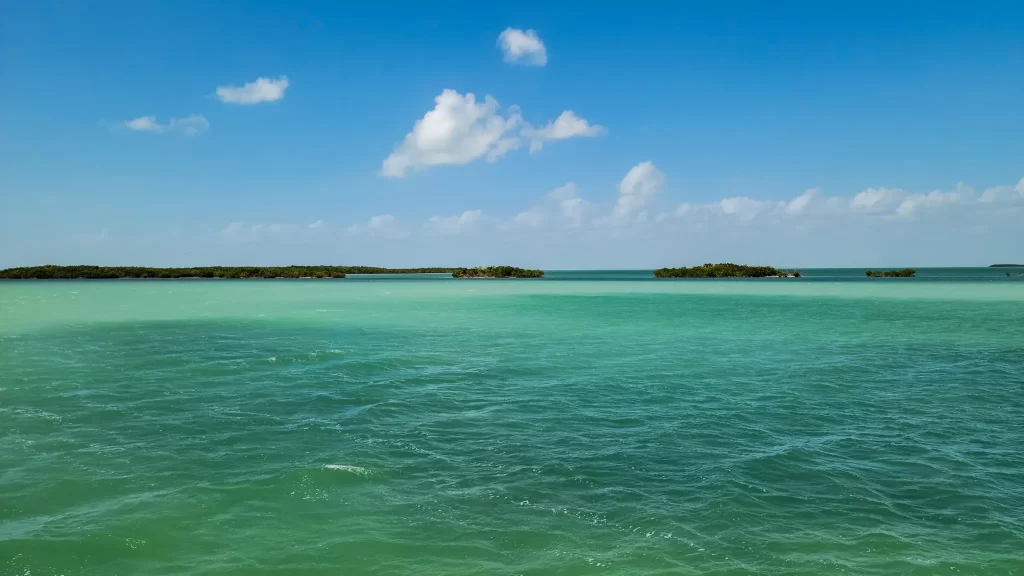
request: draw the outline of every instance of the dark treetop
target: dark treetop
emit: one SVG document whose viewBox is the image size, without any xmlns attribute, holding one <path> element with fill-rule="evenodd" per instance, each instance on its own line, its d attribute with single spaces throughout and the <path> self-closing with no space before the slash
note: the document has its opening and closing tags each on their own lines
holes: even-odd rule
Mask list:
<svg viewBox="0 0 1024 576">
<path fill-rule="evenodd" d="M 870 270 L 866 271 L 866 276 L 871 277 L 914 277 L 916 273 L 916 270 L 907 268 L 900 270 L 878 271 L 872 271 Z"/>
<path fill-rule="evenodd" d="M 456 278 L 539 278 L 544 276 L 543 270 L 534 270 L 508 266 L 492 266 L 494 267 L 460 268 L 456 269 L 452 272 L 452 276 Z"/>
<path fill-rule="evenodd" d="M 708 263 L 700 266 L 675 268 L 663 268 L 653 271 L 656 278 L 753 278 L 776 277 L 800 277 L 801 273 L 797 270 L 783 270 L 768 266 L 748 266 L 729 263 L 712 264 Z"/>
<path fill-rule="evenodd" d="M 994 265 L 990 265 L 990 267 L 1024 267 L 1024 264 L 992 264 Z"/>
</svg>

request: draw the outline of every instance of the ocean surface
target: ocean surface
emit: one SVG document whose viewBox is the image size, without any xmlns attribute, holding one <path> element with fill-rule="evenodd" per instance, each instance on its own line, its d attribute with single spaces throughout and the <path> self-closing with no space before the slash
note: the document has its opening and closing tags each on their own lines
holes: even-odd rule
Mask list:
<svg viewBox="0 0 1024 576">
<path fill-rule="evenodd" d="M 803 279 L 721 280 L 651 280 L 650 271 L 550 272 L 545 280 L 390 279 L 205 281 L 0 281 L 0 575 L 690 575 L 1024 575 L 1024 278 L 1006 278 L 1007 269 L 929 269 L 912 279 L 865 279 L 862 270 L 806 270 Z"/>
</svg>

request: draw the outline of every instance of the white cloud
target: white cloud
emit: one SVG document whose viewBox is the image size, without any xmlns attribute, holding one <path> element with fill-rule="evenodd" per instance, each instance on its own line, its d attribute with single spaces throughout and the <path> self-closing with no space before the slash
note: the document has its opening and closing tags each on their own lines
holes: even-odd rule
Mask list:
<svg viewBox="0 0 1024 576">
<path fill-rule="evenodd" d="M 850 203 L 850 207 L 856 210 L 861 210 L 867 212 L 875 212 L 884 210 L 891 207 L 905 196 L 905 192 L 899 189 L 890 189 L 881 187 L 879 188 L 869 188 L 857 194 Z"/>
<path fill-rule="evenodd" d="M 742 220 L 748 221 L 752 219 L 762 212 L 772 210 L 780 206 L 785 206 L 785 203 L 755 200 L 748 197 L 733 197 L 720 200 L 719 207 L 724 214 L 738 217 Z"/>
<path fill-rule="evenodd" d="M 534 30 L 525 30 L 508 28 L 498 37 L 498 44 L 504 55 L 504 61 L 509 62 L 537 66 L 545 66 L 547 61 L 547 53 L 543 42 Z"/>
<path fill-rule="evenodd" d="M 387 177 L 403 177 L 411 170 L 429 166 L 450 164 L 462 165 L 486 155 L 489 161 L 494 161 L 506 153 L 519 147 L 519 138 L 507 135 L 522 122 L 518 108 L 512 107 L 507 118 L 498 113 L 498 101 L 487 95 L 482 103 L 477 103 L 474 93 L 463 95 L 454 90 L 446 89 L 435 99 L 435 107 L 414 124 L 413 129 L 388 157 L 384 160 L 380 175 Z"/>
<path fill-rule="evenodd" d="M 322 219 L 318 219 L 318 220 L 308 225 L 307 228 L 311 230 L 320 230 L 324 228 L 325 224 Z"/>
<path fill-rule="evenodd" d="M 571 199 L 576 196 L 576 183 L 570 182 L 555 189 L 547 195 L 549 198 L 556 201 L 561 201 Z"/>
<path fill-rule="evenodd" d="M 367 225 L 367 230 L 380 230 L 395 226 L 395 216 L 388 214 L 383 215 L 379 215 L 371 217 Z"/>
<path fill-rule="evenodd" d="M 474 231 L 483 218 L 483 214 L 481 210 L 467 210 L 460 215 L 443 217 L 439 216 L 433 216 L 424 224 L 424 229 L 428 234 L 441 235 L 454 235 Z"/>
<path fill-rule="evenodd" d="M 574 226 L 581 226 L 588 204 L 584 199 L 576 197 L 563 200 L 559 203 L 563 217 L 567 220 Z"/>
<path fill-rule="evenodd" d="M 1024 177 L 1022 177 L 1018 182 L 1015 187 L 1015 189 L 1021 197 L 1024 197 Z"/>
<path fill-rule="evenodd" d="M 513 223 L 517 225 L 533 228 L 537 228 L 543 225 L 546 219 L 545 215 L 542 211 L 535 209 L 532 210 L 522 211 L 513 218 Z"/>
<path fill-rule="evenodd" d="M 407 237 L 409 233 L 401 227 L 394 216 L 390 214 L 372 216 L 366 224 L 358 224 L 350 226 L 346 230 L 347 235 L 365 235 L 395 239 Z"/>
<path fill-rule="evenodd" d="M 226 239 L 233 242 L 249 242 L 272 239 L 295 239 L 301 237 L 298 233 L 302 228 L 308 232 L 313 232 L 319 229 L 322 224 L 321 220 L 305 227 L 301 227 L 294 224 L 286 224 L 276 223 L 264 224 L 260 223 L 250 224 L 239 222 L 232 222 L 221 230 L 221 235 Z M 321 225 L 317 226 L 320 221 Z"/>
<path fill-rule="evenodd" d="M 664 175 L 648 160 L 639 164 L 630 169 L 619 185 L 619 197 L 616 205 L 612 212 L 612 218 L 620 221 L 628 218 L 643 210 L 662 186 L 665 180 Z"/>
<path fill-rule="evenodd" d="M 143 116 L 124 122 L 124 126 L 131 130 L 155 133 L 162 133 L 166 132 L 177 133 L 187 136 L 195 136 L 209 130 L 210 124 L 204 116 L 198 114 L 194 114 L 189 116 L 180 118 L 171 118 L 167 124 L 160 124 L 155 116 Z"/>
<path fill-rule="evenodd" d="M 920 208 L 932 208 L 956 202 L 961 199 L 961 194 L 957 192 L 942 192 L 937 190 L 924 194 L 914 194 L 906 197 L 896 209 L 895 216 L 905 218 L 911 217 Z"/>
<path fill-rule="evenodd" d="M 1016 193 L 1012 186 L 1005 185 L 986 188 L 977 201 L 981 203 L 991 203 L 1010 198 Z"/>
<path fill-rule="evenodd" d="M 150 131 L 157 132 L 162 131 L 163 127 L 157 122 L 155 116 L 144 116 L 125 122 L 125 125 L 130 129 L 138 131 Z"/>
<path fill-rule="evenodd" d="M 796 216 L 804 213 L 815 196 L 819 193 L 819 189 L 807 189 L 804 193 L 788 202 L 785 206 L 785 213 Z"/>
<path fill-rule="evenodd" d="M 604 127 L 590 124 L 584 119 L 577 116 L 570 110 L 566 110 L 555 120 L 547 123 L 543 128 L 535 129 L 528 127 L 522 133 L 531 140 L 530 153 L 542 150 L 544 141 L 569 139 L 576 137 L 595 137 L 605 132 Z"/>
<path fill-rule="evenodd" d="M 221 86 L 216 88 L 216 95 L 221 102 L 247 105 L 280 100 L 284 98 L 285 92 L 289 85 L 288 76 L 280 76 L 279 78 L 273 79 L 261 77 L 240 87 L 232 86 Z"/>
<path fill-rule="evenodd" d="M 581 225 L 589 205 L 587 201 L 577 196 L 577 187 L 575 183 L 570 182 L 555 189 L 547 195 L 548 199 L 553 201 L 557 204 L 559 211 L 564 219 L 572 226 L 577 227 Z"/>
</svg>

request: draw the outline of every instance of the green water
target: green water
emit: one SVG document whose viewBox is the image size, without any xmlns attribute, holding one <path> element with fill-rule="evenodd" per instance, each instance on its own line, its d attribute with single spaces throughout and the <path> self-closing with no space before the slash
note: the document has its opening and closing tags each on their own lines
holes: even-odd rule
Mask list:
<svg viewBox="0 0 1024 576">
<path fill-rule="evenodd" d="M 981 271 L 920 273 L 918 279 L 862 280 L 863 272 L 808 271 L 805 280 L 649 281 L 646 273 L 552 273 L 546 281 L 437 280 L 0 282 L 0 575 L 314 575 L 839 574 L 1024 574 L 1024 282 Z"/>
</svg>

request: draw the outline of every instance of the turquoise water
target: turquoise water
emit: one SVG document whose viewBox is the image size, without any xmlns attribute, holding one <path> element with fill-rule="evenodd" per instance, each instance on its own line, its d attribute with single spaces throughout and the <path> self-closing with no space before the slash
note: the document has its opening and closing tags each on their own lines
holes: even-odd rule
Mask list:
<svg viewBox="0 0 1024 576">
<path fill-rule="evenodd" d="M 1024 574 L 1024 281 L 987 270 L 920 270 L 916 279 L 862 279 L 863 271 L 807 271 L 803 280 L 651 281 L 648 272 L 552 272 L 546 280 L 101 281 L 0 283 L 0 575 L 484 574 L 779 574 Z"/>
</svg>

